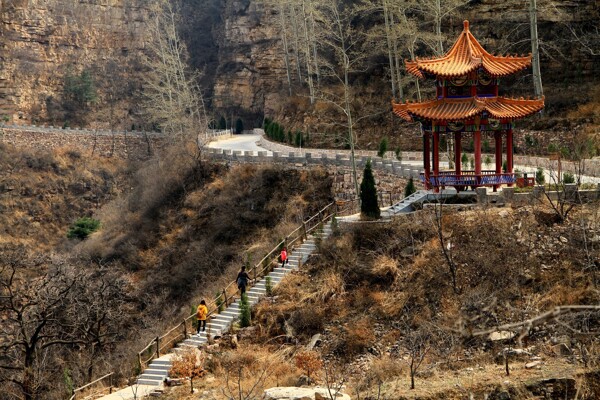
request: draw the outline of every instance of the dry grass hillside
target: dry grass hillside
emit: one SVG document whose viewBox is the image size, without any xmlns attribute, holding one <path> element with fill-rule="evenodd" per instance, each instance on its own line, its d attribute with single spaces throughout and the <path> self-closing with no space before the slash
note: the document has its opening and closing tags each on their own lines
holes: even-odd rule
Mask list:
<svg viewBox="0 0 600 400">
<path fill-rule="evenodd" d="M 459 212 L 443 211 L 441 233 L 448 256 L 456 268 L 456 288 L 452 283 L 448 260 L 441 251 L 438 220 L 431 209 L 388 223 L 372 225 L 341 226 L 331 239 L 321 243 L 319 251 L 300 271 L 287 277 L 274 293 L 276 301 L 263 300 L 253 312 L 253 326 L 238 331 L 238 349 L 231 349 L 226 339 L 217 349 L 209 349 L 205 365 L 210 374 L 194 383 L 205 397 L 224 395 L 221 388 L 236 382 L 233 375 L 223 374 L 223 360 L 244 356 L 249 351 L 261 360 L 271 360 L 268 367 L 260 363 L 242 370 L 243 387 L 249 388 L 258 382 L 259 388 L 292 385 L 305 381 L 309 370 L 306 360 L 313 360 L 311 378 L 322 385 L 343 382 L 352 398 L 377 399 L 596 399 L 600 394 L 598 386 L 600 312 L 567 314 L 532 327 L 520 344 L 518 338 L 494 341 L 479 333 L 503 324 L 528 320 L 556 306 L 577 304 L 598 305 L 600 298 L 598 275 L 600 265 L 599 206 L 593 204 L 579 209 L 565 224 L 549 224 L 551 210 L 543 205 L 510 209 L 495 208 Z M 314 334 L 321 334 L 321 340 L 311 353 L 306 348 Z M 185 389 L 175 389 L 168 398 L 186 399 Z M 510 376 L 506 376 L 503 349 L 507 349 Z M 415 389 L 410 389 L 411 363 L 414 371 Z M 261 381 L 257 378 L 266 370 L 269 377 Z"/>
<path fill-rule="evenodd" d="M 120 384 L 135 373 L 136 354 L 149 340 L 190 314 L 190 306 L 203 297 L 210 299 L 218 288 L 232 280 L 241 263 L 256 261 L 303 220 L 331 201 L 331 179 L 325 170 L 301 171 L 249 166 L 230 167 L 192 158 L 182 149 L 175 149 L 141 165 L 127 165 L 116 160 L 96 158 L 67 149 L 49 153 L 36 153 L 3 145 L 0 149 L 0 199 L 2 226 L 0 253 L 0 318 L 0 383 L 18 398 L 24 385 L 36 391 L 34 398 L 61 399 L 71 383 L 76 387 L 109 371 L 115 371 Z M 100 230 L 82 241 L 65 237 L 72 222 L 82 216 L 93 217 L 101 221 Z M 20 337 L 32 342 L 27 345 L 37 350 L 44 349 L 43 357 L 25 358 L 27 348 L 20 345 Z M 62 338 L 55 344 L 46 344 L 54 337 Z M 44 318 L 55 315 L 61 316 L 48 322 Z M 50 295 L 63 294 L 51 302 Z M 22 304 L 27 312 L 18 311 Z"/>
<path fill-rule="evenodd" d="M 0 143 L 0 222 L 2 229 L 0 236 L 0 247 L 5 248 L 21 247 L 34 252 L 49 252 L 64 244 L 69 226 L 78 218 L 91 215 L 104 204 L 113 199 L 122 191 L 126 173 L 124 164 L 118 160 L 87 156 L 76 150 L 64 149 L 46 152 L 17 149 Z"/>
</svg>

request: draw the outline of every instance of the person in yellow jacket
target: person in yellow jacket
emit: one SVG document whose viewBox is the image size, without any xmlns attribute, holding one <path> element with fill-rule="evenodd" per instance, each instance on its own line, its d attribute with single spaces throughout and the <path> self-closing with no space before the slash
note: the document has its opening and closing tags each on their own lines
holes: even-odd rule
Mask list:
<svg viewBox="0 0 600 400">
<path fill-rule="evenodd" d="M 197 314 L 196 312 L 197 322 L 197 333 L 200 333 L 202 327 L 202 331 L 205 331 L 206 327 L 206 321 L 208 313 L 208 309 L 206 305 L 205 300 L 201 300 L 200 304 L 197 308 Z"/>
</svg>

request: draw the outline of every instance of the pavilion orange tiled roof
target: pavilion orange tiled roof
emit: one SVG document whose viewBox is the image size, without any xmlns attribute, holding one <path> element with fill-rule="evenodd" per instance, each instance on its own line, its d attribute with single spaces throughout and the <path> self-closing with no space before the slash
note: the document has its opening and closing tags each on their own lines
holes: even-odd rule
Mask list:
<svg viewBox="0 0 600 400">
<path fill-rule="evenodd" d="M 469 98 L 444 98 L 418 103 L 407 103 L 399 104 L 393 103 L 393 112 L 398 116 L 408 121 L 413 121 L 415 117 L 422 119 L 437 121 L 447 121 L 468 119 L 487 111 L 492 118 L 513 120 L 514 119 L 522 118 L 540 111 L 544 106 L 544 98 L 536 99 L 516 99 L 500 97 L 473 97 Z"/>
<path fill-rule="evenodd" d="M 405 62 L 407 72 L 408 72 L 420 78 L 424 77 L 424 72 L 434 75 L 448 78 L 452 77 L 463 76 L 481 67 L 491 76 L 496 77 L 506 76 L 512 74 L 528 67 L 531 63 L 532 56 L 496 56 L 489 53 L 484 49 L 471 33 L 469 29 L 469 22 L 464 20 L 464 29 L 452 48 L 442 58 L 428 59 L 418 59 Z"/>
</svg>

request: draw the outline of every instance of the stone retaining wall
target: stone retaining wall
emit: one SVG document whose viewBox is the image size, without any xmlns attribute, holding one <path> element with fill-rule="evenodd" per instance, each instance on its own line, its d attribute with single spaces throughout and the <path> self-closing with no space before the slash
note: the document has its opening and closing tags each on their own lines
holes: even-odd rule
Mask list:
<svg viewBox="0 0 600 400">
<path fill-rule="evenodd" d="M 316 154 L 314 158 L 311 153 L 299 154 L 294 153 L 282 154 L 274 151 L 272 156 L 267 156 L 267 151 L 251 152 L 234 151 L 212 148 L 207 149 L 207 155 L 214 159 L 235 163 L 276 164 L 292 168 L 307 169 L 318 167 L 325 168 L 333 178 L 333 192 L 337 199 L 352 199 L 356 197 L 356 192 L 353 184 L 351 162 L 342 155 L 330 158 L 322 154 Z M 380 196 L 380 202 L 382 206 L 388 206 L 400 200 L 409 177 L 413 176 L 415 184 L 418 188 L 422 186 L 418 178 L 420 167 L 409 167 L 399 162 L 372 160 L 377 189 Z M 357 172 L 362 178 L 362 171 L 366 162 L 370 157 L 357 158 Z"/>
<path fill-rule="evenodd" d="M 28 148 L 44 151 L 50 151 L 54 149 L 66 147 L 76 149 L 82 152 L 108 157 L 117 157 L 127 159 L 143 160 L 148 158 L 165 145 L 166 141 L 162 134 L 155 132 L 131 131 L 112 131 L 77 129 L 64 129 L 53 127 L 48 127 L 13 125 L 4 125 L 0 131 L 0 142 L 8 143 L 17 147 Z M 214 131 L 206 134 L 204 138 L 207 141 L 214 138 L 231 136 L 231 131 Z"/>
</svg>

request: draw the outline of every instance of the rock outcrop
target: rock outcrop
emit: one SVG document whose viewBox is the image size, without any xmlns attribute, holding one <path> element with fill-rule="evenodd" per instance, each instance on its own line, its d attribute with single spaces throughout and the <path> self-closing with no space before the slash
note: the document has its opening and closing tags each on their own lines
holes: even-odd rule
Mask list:
<svg viewBox="0 0 600 400">
<path fill-rule="evenodd" d="M 351 400 L 350 396 L 334 389 L 329 390 L 328 388 L 322 387 L 275 387 L 264 391 L 265 398 L 268 400 Z"/>
<path fill-rule="evenodd" d="M 0 34 L 2 38 L 0 73 L 0 117 L 16 121 L 21 120 L 35 123 L 49 120 L 62 95 L 64 77 L 68 70 L 78 74 L 83 68 L 93 70 L 97 86 L 109 85 L 114 76 L 106 67 L 109 61 L 114 61 L 119 71 L 126 71 L 138 54 L 144 48 L 145 32 L 144 21 L 147 14 L 144 0 L 83 0 L 79 1 L 57 0 L 13 0 L 0 2 Z"/>
</svg>

